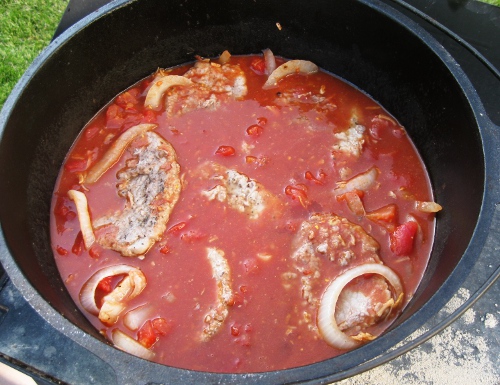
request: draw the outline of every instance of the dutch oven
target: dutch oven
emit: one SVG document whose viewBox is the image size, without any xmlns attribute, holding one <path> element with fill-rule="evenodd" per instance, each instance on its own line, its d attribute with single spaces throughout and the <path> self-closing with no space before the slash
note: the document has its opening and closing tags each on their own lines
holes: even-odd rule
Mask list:
<svg viewBox="0 0 500 385">
<path fill-rule="evenodd" d="M 488 235 L 496 204 L 499 200 L 499 163 L 500 129 L 489 120 L 473 87 L 453 58 L 423 29 L 394 9 L 375 0 L 344 1 L 252 0 L 138 0 L 113 2 L 85 18 L 60 36 L 37 58 L 10 95 L 0 115 L 0 218 L 1 224 L 0 259 L 10 278 L 26 299 L 52 326 L 108 363 L 115 370 L 117 383 L 149 384 L 172 383 L 327 383 L 366 370 L 369 361 L 381 363 L 395 356 L 387 352 L 434 316 L 456 292 L 476 263 Z M 436 198 L 444 207 L 437 220 L 436 237 L 429 265 L 419 289 L 403 313 L 384 335 L 362 347 L 333 359 L 289 370 L 248 374 L 221 374 L 183 370 L 146 361 L 113 348 L 86 319 L 71 300 L 58 273 L 50 247 L 49 216 L 51 196 L 58 171 L 67 152 L 81 129 L 100 108 L 122 90 L 161 67 L 173 66 L 194 60 L 194 54 L 212 58 L 227 49 L 233 54 L 259 53 L 268 46 L 276 55 L 310 60 L 368 93 L 396 117 L 408 131 L 428 168 Z"/>
</svg>

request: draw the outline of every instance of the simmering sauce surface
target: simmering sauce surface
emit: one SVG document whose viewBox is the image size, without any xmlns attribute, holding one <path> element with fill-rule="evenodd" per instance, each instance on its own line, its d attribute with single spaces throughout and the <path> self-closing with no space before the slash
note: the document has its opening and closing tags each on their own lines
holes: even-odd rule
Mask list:
<svg viewBox="0 0 500 385">
<path fill-rule="evenodd" d="M 144 107 L 147 92 L 158 78 L 148 77 L 114 99 L 83 130 L 68 155 L 55 187 L 51 215 L 52 244 L 59 271 L 74 301 L 96 327 L 113 342 L 113 330 L 118 329 L 155 353 L 151 360 L 176 367 L 215 372 L 258 372 L 301 366 L 339 355 L 346 351 L 327 344 L 317 326 L 318 307 L 325 289 L 337 276 L 362 263 L 381 263 L 393 270 L 403 283 L 403 302 L 374 322 L 357 321 L 343 331 L 351 336 L 363 331 L 377 336 L 387 328 L 414 293 L 426 267 L 433 239 L 434 214 L 417 209 L 420 202 L 431 202 L 433 198 L 425 168 L 404 128 L 375 101 L 345 82 L 325 72 L 289 74 L 268 90 L 262 88 L 267 79 L 260 56 L 231 57 L 227 65 L 245 76 L 246 95 L 216 90 L 216 86 L 196 89 L 191 86 L 174 86 L 165 91 L 159 108 Z M 152 131 L 174 147 L 179 170 L 180 190 L 163 232 L 146 253 L 127 257 L 102 243 L 95 220 L 112 216 L 130 206 L 130 195 L 121 196 L 117 190 L 118 176 L 143 149 L 150 136 L 143 134 L 128 146 L 118 159 L 95 183 L 85 183 L 85 175 L 124 132 L 141 123 L 157 124 Z M 113 324 L 106 324 L 82 306 L 80 292 L 92 275 L 101 269 L 116 265 L 128 265 L 141 270 L 148 284 L 136 297 L 123 301 L 124 307 Z M 75 204 L 68 196 L 69 189 L 84 192 L 97 240 L 91 247 L 85 247 Z M 100 282 L 96 291 L 96 306 L 124 278 L 124 274 Z M 137 316 L 140 325 L 133 331 L 124 321 L 128 312 L 144 305 L 148 306 L 147 315 Z M 182 76 L 192 67 L 192 63 L 161 74 Z M 359 291 L 371 275 L 350 282 L 351 292 Z M 363 247 L 374 240 L 374 256 L 361 256 Z M 337 234 L 343 244 L 334 254 L 332 240 Z M 344 183 L 360 175 L 354 188 L 346 189 Z M 363 312 L 362 302 L 353 298 L 351 306 Z M 193 107 L 183 109 L 192 95 L 197 99 Z M 234 81 L 231 73 L 221 81 Z M 208 67 L 221 66 L 216 59 Z M 245 202 L 231 203 L 240 196 Z M 144 189 L 151 182 L 145 178 Z M 285 61 L 277 57 L 278 66 Z M 208 258 L 211 251 L 216 259 Z"/>
</svg>

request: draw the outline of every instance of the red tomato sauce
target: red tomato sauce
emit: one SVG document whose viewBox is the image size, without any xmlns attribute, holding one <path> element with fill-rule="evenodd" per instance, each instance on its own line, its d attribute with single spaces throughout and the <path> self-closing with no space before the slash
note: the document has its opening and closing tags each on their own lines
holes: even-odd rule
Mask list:
<svg viewBox="0 0 500 385">
<path fill-rule="evenodd" d="M 268 75 L 251 68 L 256 56 L 231 57 L 229 64 L 240 66 L 246 77 L 247 93 L 243 98 L 224 100 L 216 110 L 200 109 L 168 117 L 163 109 L 157 111 L 144 107 L 145 96 L 153 78 L 144 79 L 117 97 L 88 123 L 70 150 L 55 187 L 51 213 L 51 232 L 54 254 L 61 275 L 71 296 L 95 327 L 111 340 L 111 330 L 119 329 L 154 352 L 154 361 L 172 366 L 197 370 L 234 373 L 267 371 L 302 366 L 344 353 L 324 342 L 316 327 L 316 308 L 304 305 L 299 279 L 286 281 L 286 273 L 297 273 L 291 260 L 292 242 L 302 223 L 315 213 L 332 213 L 362 227 L 380 245 L 379 260 L 397 273 L 403 283 L 405 304 L 412 298 L 426 268 L 434 235 L 434 214 L 417 211 L 415 201 L 433 201 L 429 179 L 419 155 L 403 127 L 371 98 L 338 78 L 322 71 L 311 75 L 293 74 L 282 79 L 275 88 L 262 90 Z M 117 172 L 125 167 L 125 155 L 96 182 L 90 185 L 80 184 L 81 175 L 99 160 L 120 134 L 138 123 L 156 123 L 155 131 L 175 148 L 182 175 L 182 190 L 161 239 L 141 258 L 125 257 L 96 243 L 87 250 L 82 240 L 75 204 L 66 196 L 69 189 L 85 192 L 92 219 L 123 208 L 126 201 L 116 193 Z M 81 306 L 79 294 L 86 281 L 99 269 L 118 264 L 131 265 L 141 270 L 148 281 L 143 292 L 125 304 L 126 308 L 114 325 L 107 326 Z M 256 181 L 277 199 L 279 215 L 267 207 L 256 220 L 230 207 L 227 203 L 208 199 L 200 193 L 214 187 L 214 181 L 202 178 L 194 171 L 207 160 L 245 175 Z M 220 329 L 207 341 L 200 339 L 206 316 L 217 298 L 217 287 L 207 256 L 207 246 L 223 250 L 231 271 L 232 302 Z M 353 126 L 353 120 L 364 128 L 362 149 L 357 157 L 343 154 L 333 149 L 338 140 L 335 136 Z M 342 195 L 334 193 L 338 184 L 374 167 L 379 169 L 375 187 Z M 154 309 L 139 330 L 130 330 L 123 322 L 125 313 L 144 304 L 154 305 Z M 323 261 L 320 279 L 314 289 L 319 297 L 329 282 L 346 268 Z M 117 284 L 117 279 L 100 282 L 96 296 L 99 300 Z M 392 318 L 369 328 L 376 336 L 389 326 Z M 170 74 L 183 75 L 191 65 L 174 69 Z"/>
</svg>

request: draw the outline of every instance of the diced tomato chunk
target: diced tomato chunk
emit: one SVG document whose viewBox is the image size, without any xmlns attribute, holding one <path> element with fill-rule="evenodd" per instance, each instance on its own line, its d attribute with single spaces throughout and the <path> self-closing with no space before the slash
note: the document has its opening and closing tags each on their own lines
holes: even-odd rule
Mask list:
<svg viewBox="0 0 500 385">
<path fill-rule="evenodd" d="M 266 122 L 268 121 L 267 118 L 263 117 L 259 117 L 258 119 L 257 117 L 257 121 L 260 126 L 262 126 L 268 123 Z"/>
<path fill-rule="evenodd" d="M 80 256 L 84 248 L 84 244 L 82 232 L 80 231 L 79 231 L 75 239 L 74 245 L 73 245 L 72 249 L 72 253 L 78 256 Z"/>
<path fill-rule="evenodd" d="M 95 125 L 88 127 L 85 131 L 84 135 L 86 140 L 89 140 L 95 137 L 100 130 L 100 127 Z"/>
<path fill-rule="evenodd" d="M 156 121 L 156 114 L 153 110 L 149 109 L 147 109 L 143 114 L 143 116 L 142 121 L 145 123 L 152 123 Z"/>
<path fill-rule="evenodd" d="M 86 158 L 69 158 L 67 162 L 65 163 L 64 167 L 66 171 L 72 172 L 83 171 L 87 169 L 88 163 L 88 159 Z"/>
<path fill-rule="evenodd" d="M 138 332 L 137 338 L 138 342 L 147 348 L 152 347 L 158 340 L 160 336 L 166 336 L 172 330 L 172 325 L 168 321 L 163 318 L 159 317 L 145 322 Z"/>
<path fill-rule="evenodd" d="M 305 179 L 309 180 L 317 184 L 322 185 L 324 184 L 324 179 L 325 179 L 327 175 L 321 169 L 318 173 L 318 177 L 314 176 L 311 171 L 306 171 L 305 175 Z"/>
<path fill-rule="evenodd" d="M 68 251 L 64 248 L 58 245 L 56 248 L 57 253 L 62 256 L 64 256 L 68 254 Z"/>
<path fill-rule="evenodd" d="M 111 104 L 108 108 L 106 112 L 106 127 L 110 129 L 116 129 L 120 128 L 123 124 L 125 120 L 124 112 L 122 108 L 115 104 Z"/>
<path fill-rule="evenodd" d="M 134 110 L 133 113 L 126 113 L 121 126 L 121 132 L 123 132 L 127 130 L 132 127 L 141 123 L 143 118 L 143 115 L 137 113 L 136 114 Z"/>
<path fill-rule="evenodd" d="M 113 276 L 103 278 L 99 283 L 98 282 L 97 289 L 101 291 L 105 294 L 107 294 L 111 292 L 113 288 L 112 287 L 112 282 Z"/>
<path fill-rule="evenodd" d="M 58 197 L 57 202 L 54 210 L 54 214 L 64 219 L 65 220 L 71 220 L 75 218 L 77 214 L 73 211 L 71 211 L 69 207 L 65 204 L 68 200 L 64 197 Z"/>
<path fill-rule="evenodd" d="M 264 74 L 266 69 L 265 62 L 263 58 L 256 58 L 251 62 L 250 66 L 253 71 L 260 75 Z"/>
<path fill-rule="evenodd" d="M 159 249 L 160 253 L 164 254 L 168 254 L 170 251 L 170 249 L 168 245 L 164 245 Z"/>
<path fill-rule="evenodd" d="M 161 336 L 165 336 L 171 331 L 172 327 L 172 326 L 168 321 L 163 318 L 159 317 L 161 318 L 156 318 L 151 321 L 152 325 L 153 328 L 156 334 Z"/>
<path fill-rule="evenodd" d="M 134 105 L 138 103 L 139 90 L 137 88 L 133 88 L 121 94 L 116 98 L 115 103 L 121 107 L 125 108 L 130 104 Z"/>
<path fill-rule="evenodd" d="M 231 156 L 235 154 L 235 149 L 233 148 L 234 147 L 222 145 L 224 146 L 219 146 L 215 153 L 216 154 L 224 156 Z"/>
<path fill-rule="evenodd" d="M 290 197 L 294 200 L 298 200 L 301 205 L 305 208 L 310 204 L 309 197 L 308 199 L 307 192 L 307 187 L 301 184 L 297 185 L 287 185 L 285 188 L 285 194 Z"/>
<path fill-rule="evenodd" d="M 143 326 L 139 329 L 137 337 L 138 342 L 145 347 L 148 348 L 152 347 L 157 340 L 158 340 L 158 336 L 156 334 L 152 324 L 151 320 L 149 320 L 145 322 Z"/>
<path fill-rule="evenodd" d="M 398 210 L 397 205 L 393 204 L 389 204 L 371 212 L 366 214 L 366 217 L 372 221 L 381 225 L 385 227 L 390 231 L 394 231 L 396 224 L 397 220 Z"/>
<path fill-rule="evenodd" d="M 93 246 L 89 249 L 89 253 L 90 257 L 95 258 L 95 259 L 99 258 L 100 254 L 99 248 L 97 246 Z"/>
<path fill-rule="evenodd" d="M 254 124 L 254 125 L 249 126 L 246 131 L 249 136 L 251 136 L 256 137 L 261 135 L 263 131 L 263 127 L 259 126 L 261 125 Z"/>
<path fill-rule="evenodd" d="M 407 256 L 412 252 L 413 248 L 414 239 L 418 229 L 418 224 L 414 221 L 409 221 L 397 227 L 390 237 L 390 246 L 392 251 L 398 256 Z"/>
</svg>

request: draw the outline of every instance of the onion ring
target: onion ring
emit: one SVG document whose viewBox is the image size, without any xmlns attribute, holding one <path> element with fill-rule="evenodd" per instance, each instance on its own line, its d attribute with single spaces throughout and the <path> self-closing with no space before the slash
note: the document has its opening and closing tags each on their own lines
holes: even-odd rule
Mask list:
<svg viewBox="0 0 500 385">
<path fill-rule="evenodd" d="M 95 292 L 100 281 L 107 277 L 126 274 L 130 276 L 131 271 L 137 274 L 132 274 L 133 288 L 126 298 L 130 299 L 136 296 L 141 292 L 145 285 L 145 278 L 142 272 L 138 269 L 132 266 L 123 264 L 121 265 L 117 265 L 109 266 L 97 271 L 84 285 L 81 290 L 79 296 L 81 305 L 85 310 L 94 315 L 98 315 L 100 311 L 95 302 Z M 143 285 L 139 284 L 137 275 L 144 277 Z"/>
<path fill-rule="evenodd" d="M 394 271 L 385 265 L 372 263 L 361 265 L 348 270 L 330 282 L 322 296 L 318 311 L 318 328 L 321 335 L 328 344 L 336 348 L 343 349 L 351 349 L 359 346 L 362 342 L 351 337 L 341 331 L 337 324 L 335 317 L 336 304 L 340 294 L 346 285 L 354 279 L 365 274 L 376 274 L 380 275 L 388 281 L 392 286 L 394 290 L 396 299 L 396 307 L 399 303 L 399 299 L 403 293 L 403 288 L 400 279 Z"/>
<path fill-rule="evenodd" d="M 89 184 L 94 183 L 110 168 L 117 162 L 129 144 L 138 136 L 157 127 L 157 124 L 140 124 L 130 128 L 122 134 L 117 139 L 106 152 L 100 160 L 95 164 L 91 168 L 84 179 L 84 182 Z"/>
<path fill-rule="evenodd" d="M 123 319 L 123 323 L 129 330 L 135 331 L 139 329 L 143 325 L 146 320 L 150 318 L 154 310 L 153 306 L 146 304 L 138 307 L 129 311 L 124 315 Z"/>
<path fill-rule="evenodd" d="M 161 99 L 163 95 L 167 89 L 173 86 L 185 86 L 193 84 L 191 80 L 183 76 L 175 75 L 169 75 L 154 79 L 153 84 L 150 88 L 146 96 L 145 103 L 145 107 L 148 107 L 154 110 L 158 109 L 160 107 Z"/>
<path fill-rule="evenodd" d="M 148 360 L 152 360 L 155 355 L 155 353 L 145 347 L 135 340 L 118 329 L 114 329 L 112 332 L 112 340 L 116 347 L 126 352 L 131 354 Z"/>
<path fill-rule="evenodd" d="M 80 225 L 85 246 L 88 251 L 95 241 L 95 237 L 92 226 L 89 212 L 87 199 L 84 193 L 76 190 L 69 190 L 67 194 L 69 198 L 75 202 L 78 218 Z"/>
<path fill-rule="evenodd" d="M 313 63 L 309 61 L 303 60 L 291 60 L 276 68 L 269 76 L 262 88 L 265 89 L 269 89 L 275 87 L 280 80 L 288 75 L 297 73 L 301 74 L 306 75 L 318 72 L 318 66 Z"/>
</svg>

